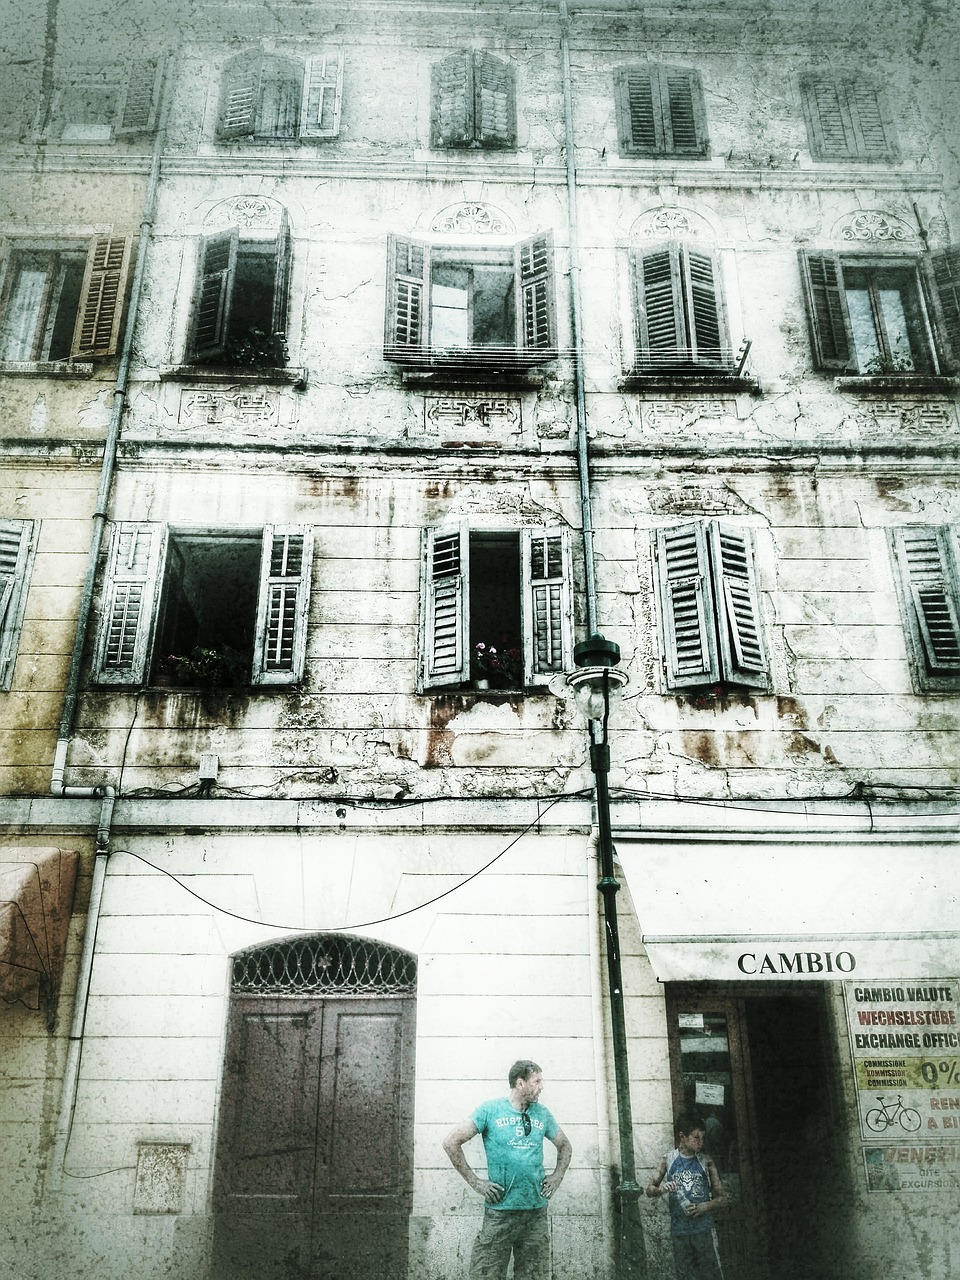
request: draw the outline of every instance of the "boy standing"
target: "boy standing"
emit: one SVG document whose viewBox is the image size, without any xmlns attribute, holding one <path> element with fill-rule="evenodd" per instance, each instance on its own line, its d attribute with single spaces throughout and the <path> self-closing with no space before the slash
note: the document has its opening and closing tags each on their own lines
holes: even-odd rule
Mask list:
<svg viewBox="0 0 960 1280">
<path fill-rule="evenodd" d="M 645 1190 L 647 1197 L 668 1196 L 677 1280 L 723 1280 L 713 1217 L 714 1212 L 724 1209 L 728 1203 L 712 1156 L 703 1154 L 704 1124 L 700 1118 L 689 1114 L 677 1116 L 675 1128 L 677 1145 L 661 1159 Z"/>
</svg>

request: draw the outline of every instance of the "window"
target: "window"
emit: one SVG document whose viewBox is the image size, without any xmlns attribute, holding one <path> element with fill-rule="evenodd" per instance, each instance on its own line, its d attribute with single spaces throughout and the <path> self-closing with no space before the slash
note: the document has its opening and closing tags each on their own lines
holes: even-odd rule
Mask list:
<svg viewBox="0 0 960 1280">
<path fill-rule="evenodd" d="M 948 527 L 907 527 L 890 533 L 911 663 L 916 687 L 921 692 L 960 690 L 960 547 L 956 529 Z"/>
<path fill-rule="evenodd" d="M 516 144 L 515 73 L 510 64 L 484 51 L 465 50 L 451 55 L 432 67 L 431 145 L 439 149 L 460 147 L 514 149 Z"/>
<path fill-rule="evenodd" d="M 401 237 L 391 237 L 388 250 L 390 265 L 384 359 L 410 364 L 448 363 L 492 368 L 523 367 L 548 361 L 557 357 L 552 245 L 549 236 L 539 236 L 512 246 L 469 250 L 434 246 Z"/>
<path fill-rule="evenodd" d="M 817 160 L 896 160 L 899 155 L 895 132 L 876 86 L 868 79 L 855 75 L 826 75 L 814 74 L 801 78 L 801 89 L 811 154 Z"/>
<path fill-rule="evenodd" d="M 750 532 L 708 521 L 655 531 L 653 539 L 656 577 L 661 616 L 664 670 L 668 689 L 715 685 L 769 688 L 769 671 L 763 633 Z"/>
<path fill-rule="evenodd" d="M 569 669 L 572 661 L 572 592 L 569 543 L 566 529 L 526 529 L 507 531 L 480 531 L 463 524 L 427 530 L 425 544 L 421 665 L 421 687 L 426 690 L 463 687 L 473 679 L 488 679 L 493 687 L 522 688 L 547 683 L 553 674 Z"/>
<path fill-rule="evenodd" d="M 819 369 L 858 374 L 938 374 L 943 366 L 956 367 L 956 344 L 960 336 L 960 250 L 954 248 L 929 254 L 925 258 L 801 252 L 800 259 L 815 366 Z"/>
<path fill-rule="evenodd" d="M 116 353 L 130 261 L 132 243 L 131 238 L 104 236 L 95 238 L 88 244 L 68 247 L 38 243 L 15 244 L 8 256 L 0 298 L 0 361 L 37 362 L 110 356 Z"/>
<path fill-rule="evenodd" d="M 128 66 L 114 65 L 92 66 L 75 71 L 55 94 L 45 132 L 48 137 L 64 142 L 109 142 L 121 137 L 150 133 L 155 129 L 162 79 L 162 63 L 155 59 L 134 61 Z"/>
<path fill-rule="evenodd" d="M 10 689 L 26 601 L 26 587 L 34 550 L 34 521 L 0 521 L 0 689 Z"/>
<path fill-rule="evenodd" d="M 193 299 L 187 353 L 188 362 L 233 367 L 270 368 L 286 365 L 286 332 L 291 250 L 289 226 L 285 214 L 278 235 L 267 239 L 243 237 L 235 227 L 200 240 L 197 279 Z"/>
<path fill-rule="evenodd" d="M 635 373 L 718 371 L 732 372 L 733 352 L 729 344 L 718 260 L 713 252 L 671 242 L 635 251 L 633 255 L 637 357 Z"/>
<path fill-rule="evenodd" d="M 700 77 L 696 71 L 672 67 L 647 65 L 618 68 L 615 79 L 620 155 L 625 156 L 689 156 L 703 158 L 709 154 L 705 115 Z"/>
<path fill-rule="evenodd" d="M 294 139 L 321 140 L 335 138 L 339 132 L 342 94 L 343 63 L 341 54 L 323 54 L 307 58 L 305 62 L 296 59 L 247 53 L 233 59 L 226 68 L 222 82 L 217 129 L 217 139 L 289 140 Z"/>
<path fill-rule="evenodd" d="M 311 528 L 268 526 L 262 530 L 169 529 L 154 523 L 121 523 L 116 527 L 110 551 L 96 651 L 95 679 L 102 684 L 139 685 L 150 675 L 153 682 L 227 687 L 297 683 L 303 674 L 312 549 Z"/>
</svg>

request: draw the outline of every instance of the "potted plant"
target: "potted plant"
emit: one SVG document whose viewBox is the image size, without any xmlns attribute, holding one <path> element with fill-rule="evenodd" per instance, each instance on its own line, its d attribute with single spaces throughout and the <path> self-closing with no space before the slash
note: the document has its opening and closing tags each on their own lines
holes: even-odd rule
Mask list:
<svg viewBox="0 0 960 1280">
<path fill-rule="evenodd" d="M 196 646 L 186 655 L 170 654 L 165 660 L 163 666 L 172 676 L 172 683 L 177 686 L 212 689 L 237 686 L 246 683 L 243 659 L 237 651 L 227 646 L 217 647 L 206 647 Z"/>
<path fill-rule="evenodd" d="M 476 688 L 521 688 L 523 683 L 523 656 L 521 648 L 514 640 L 505 639 L 498 645 L 488 644 L 484 641 L 477 641 L 473 648 L 471 662 L 471 676 Z"/>
</svg>

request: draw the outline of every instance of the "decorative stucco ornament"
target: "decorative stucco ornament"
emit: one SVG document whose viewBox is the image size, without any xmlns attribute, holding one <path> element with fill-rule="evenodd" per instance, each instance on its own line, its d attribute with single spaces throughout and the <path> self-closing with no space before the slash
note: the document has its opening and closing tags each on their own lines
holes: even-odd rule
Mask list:
<svg viewBox="0 0 960 1280">
<path fill-rule="evenodd" d="M 514 229 L 512 222 L 500 210 L 488 205 L 477 203 L 462 203 L 445 209 L 433 220 L 431 231 L 438 233 L 453 233 L 475 235 L 500 235 L 513 233 Z"/>
<path fill-rule="evenodd" d="M 204 219 L 205 226 L 227 227 L 231 226 L 268 232 L 278 231 L 281 225 L 283 214 L 283 207 L 276 201 L 262 196 L 241 195 L 221 202 L 212 208 Z"/>
<path fill-rule="evenodd" d="M 901 242 L 912 238 L 911 233 L 899 219 L 892 218 L 878 211 L 863 211 L 856 214 L 847 216 L 838 223 L 840 238 L 849 241 L 886 241 Z"/>
<path fill-rule="evenodd" d="M 655 212 L 652 216 L 648 216 L 637 229 L 639 235 L 646 237 L 674 237 L 688 235 L 691 230 L 691 221 L 685 212 L 679 209 L 671 208 L 663 208 Z"/>
</svg>

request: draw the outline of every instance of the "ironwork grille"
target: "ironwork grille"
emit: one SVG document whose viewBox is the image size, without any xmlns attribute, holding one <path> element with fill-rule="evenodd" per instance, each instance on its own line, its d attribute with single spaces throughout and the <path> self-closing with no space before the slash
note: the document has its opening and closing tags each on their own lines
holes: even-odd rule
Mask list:
<svg viewBox="0 0 960 1280">
<path fill-rule="evenodd" d="M 416 991 L 417 969 L 415 956 L 368 940 L 337 934 L 321 934 L 302 937 L 250 949 L 235 955 L 232 964 L 232 993 L 291 995 L 309 993 L 376 995 L 408 994 Z"/>
</svg>

